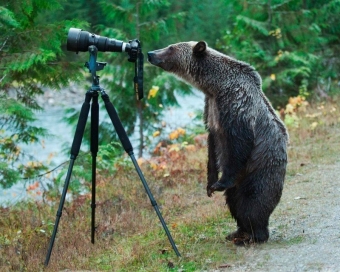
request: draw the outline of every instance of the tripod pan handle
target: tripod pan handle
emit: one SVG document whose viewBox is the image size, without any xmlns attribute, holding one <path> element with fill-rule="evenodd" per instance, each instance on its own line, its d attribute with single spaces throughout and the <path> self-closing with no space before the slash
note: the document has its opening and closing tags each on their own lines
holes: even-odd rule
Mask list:
<svg viewBox="0 0 340 272">
<path fill-rule="evenodd" d="M 133 154 L 133 148 L 124 128 L 114 107 L 110 100 L 108 95 L 106 93 L 102 92 L 102 98 L 105 104 L 106 109 L 114 126 L 116 131 L 125 151 L 129 154 Z"/>
</svg>

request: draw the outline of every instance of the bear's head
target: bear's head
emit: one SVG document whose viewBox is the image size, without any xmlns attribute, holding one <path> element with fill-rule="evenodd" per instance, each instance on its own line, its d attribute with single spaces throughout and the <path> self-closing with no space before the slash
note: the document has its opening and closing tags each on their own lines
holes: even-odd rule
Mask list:
<svg viewBox="0 0 340 272">
<path fill-rule="evenodd" d="M 205 41 L 197 42 L 183 42 L 170 45 L 165 48 L 148 52 L 148 60 L 150 63 L 176 75 L 201 90 L 206 94 L 213 95 L 226 89 L 226 86 L 239 86 L 247 84 L 255 84 L 261 89 L 261 79 L 253 67 L 246 63 L 234 59 L 209 47 Z"/>
<path fill-rule="evenodd" d="M 206 63 L 207 56 L 211 50 L 207 45 L 206 41 L 201 41 L 199 42 L 183 42 L 170 45 L 165 48 L 148 52 L 148 60 L 150 63 L 176 75 L 192 84 L 197 85 L 198 83 L 198 76 L 202 74 L 202 70 L 205 70 L 210 65 Z"/>
<path fill-rule="evenodd" d="M 204 57 L 207 49 L 207 43 L 203 41 L 198 42 L 184 42 L 171 45 L 165 48 L 153 51 L 148 52 L 148 59 L 150 63 L 163 69 L 166 71 L 175 73 L 175 74 L 184 70 L 188 71 L 186 68 L 191 65 L 199 59 Z"/>
</svg>

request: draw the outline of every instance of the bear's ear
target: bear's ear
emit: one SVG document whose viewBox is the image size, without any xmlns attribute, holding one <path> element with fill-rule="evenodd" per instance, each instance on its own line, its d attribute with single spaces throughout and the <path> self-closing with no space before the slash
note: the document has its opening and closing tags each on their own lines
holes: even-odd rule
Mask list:
<svg viewBox="0 0 340 272">
<path fill-rule="evenodd" d="M 194 55 L 199 56 L 203 56 L 203 55 L 205 52 L 207 47 L 207 43 L 205 41 L 201 41 L 199 42 L 194 46 L 193 51 Z"/>
</svg>

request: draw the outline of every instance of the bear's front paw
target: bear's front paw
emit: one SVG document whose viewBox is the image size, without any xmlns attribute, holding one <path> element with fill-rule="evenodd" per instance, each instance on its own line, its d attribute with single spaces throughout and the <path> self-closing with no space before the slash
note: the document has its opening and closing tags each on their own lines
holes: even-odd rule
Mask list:
<svg viewBox="0 0 340 272">
<path fill-rule="evenodd" d="M 208 197 L 211 197 L 214 192 L 214 191 L 211 187 L 210 185 L 208 188 L 207 186 L 207 193 Z"/>
<path fill-rule="evenodd" d="M 214 191 L 223 191 L 234 186 L 234 183 L 230 181 L 223 181 L 221 180 L 217 182 L 212 185 L 211 188 Z"/>
</svg>

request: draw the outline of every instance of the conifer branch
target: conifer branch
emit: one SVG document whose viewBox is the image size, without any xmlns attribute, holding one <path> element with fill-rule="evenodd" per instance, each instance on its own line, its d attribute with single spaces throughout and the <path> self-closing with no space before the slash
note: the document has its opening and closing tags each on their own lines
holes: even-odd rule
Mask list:
<svg viewBox="0 0 340 272">
<path fill-rule="evenodd" d="M 0 51 L 2 51 L 2 50 L 6 44 L 8 40 L 8 36 L 0 48 Z"/>
<path fill-rule="evenodd" d="M 6 74 L 4 75 L 3 76 L 0 80 L 0 84 L 2 81 L 6 76 Z"/>
</svg>

